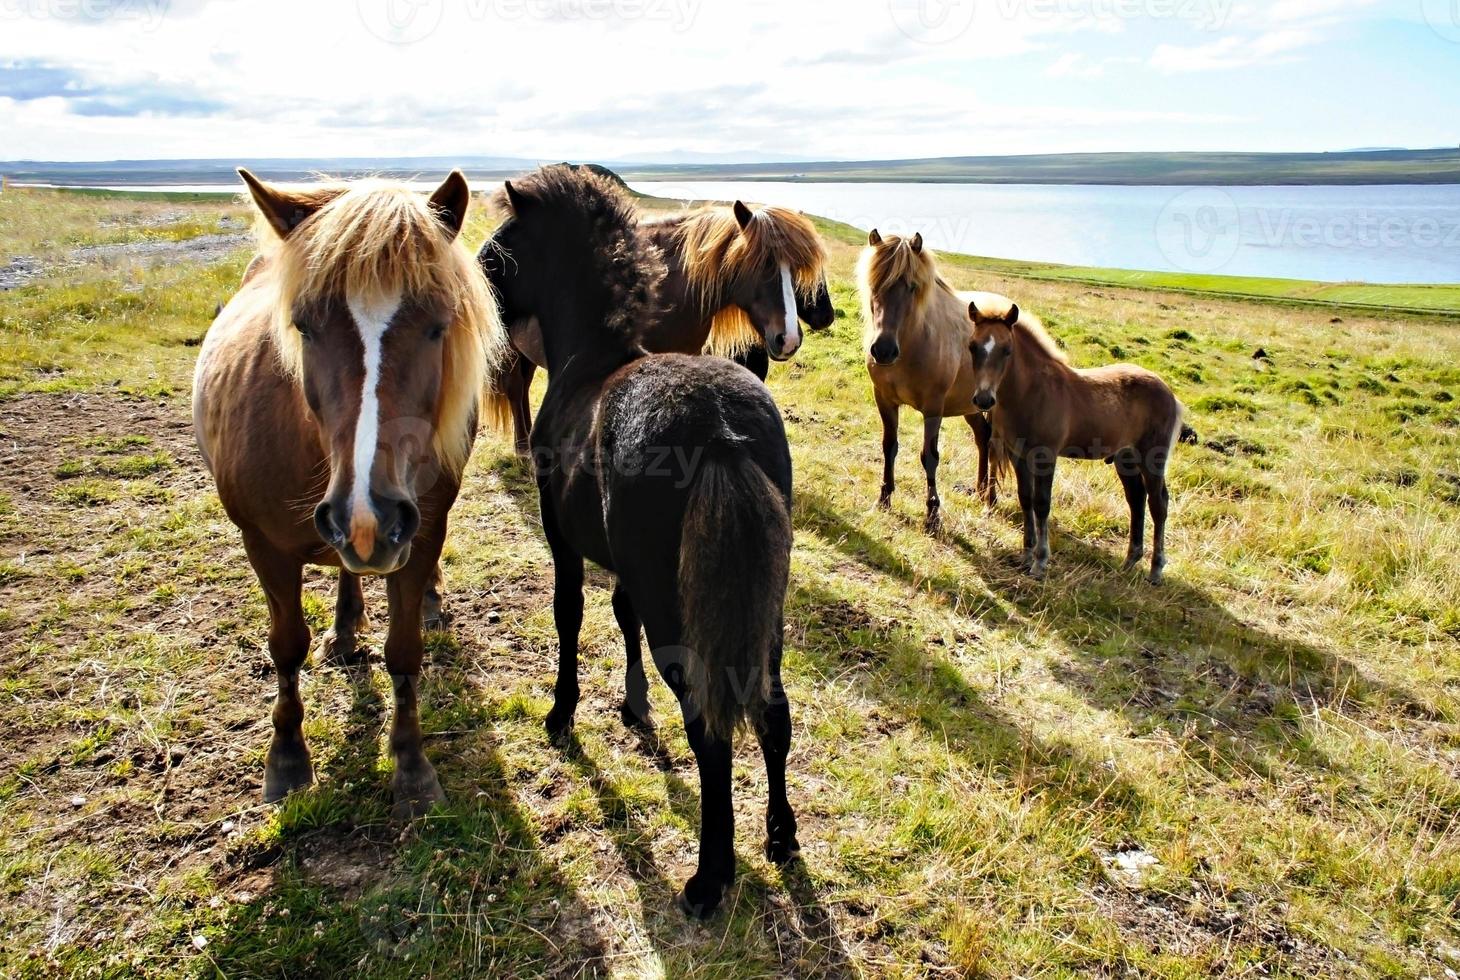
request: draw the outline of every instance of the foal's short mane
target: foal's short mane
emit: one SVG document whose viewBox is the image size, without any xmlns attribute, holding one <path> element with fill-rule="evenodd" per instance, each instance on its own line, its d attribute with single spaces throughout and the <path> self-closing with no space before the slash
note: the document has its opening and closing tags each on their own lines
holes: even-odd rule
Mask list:
<svg viewBox="0 0 1460 980">
<path fill-rule="evenodd" d="M 708 344 L 711 353 L 730 357 L 761 340 L 743 310 L 736 306 L 717 307 L 723 297 L 750 277 L 760 275 L 767 265 L 776 267 L 783 263 L 789 267 L 797 292 L 806 298 L 814 295 L 821 282 L 827 255 L 813 223 L 798 211 L 777 207 L 765 207 L 755 211 L 749 225 L 742 230 L 731 208 L 709 206 L 678 218 L 675 230 L 688 281 L 702 299 L 705 315 L 714 314 Z"/>
<path fill-rule="evenodd" d="M 572 232 L 590 256 L 595 271 L 607 293 L 603 326 L 632 345 L 637 343 L 657 306 L 658 290 L 666 272 L 661 251 L 640 234 L 636 208 L 616 183 L 587 169 L 558 164 L 542 167 L 527 176 L 510 181 L 515 192 L 532 202 L 534 213 L 541 212 Z M 514 213 L 505 186 L 491 197 L 492 209 L 506 217 Z"/>
<path fill-rule="evenodd" d="M 302 370 L 302 337 L 294 325 L 294 311 L 302 305 L 358 297 L 366 301 L 388 297 L 428 297 L 454 306 L 455 316 L 444 341 L 443 381 L 435 419 L 433 444 L 438 460 L 458 474 L 464 467 L 482 409 L 499 428 L 509 418 L 507 401 L 497 391 L 483 391 L 483 380 L 504 355 L 506 342 L 495 302 L 471 254 L 458 238 L 454 239 L 427 204 L 427 198 L 403 185 L 373 180 L 333 182 L 300 191 L 284 192 L 308 217 L 284 240 L 261 214 L 255 224 L 261 250 L 277 280 L 277 297 L 271 330 L 284 369 L 297 378 Z"/>
</svg>

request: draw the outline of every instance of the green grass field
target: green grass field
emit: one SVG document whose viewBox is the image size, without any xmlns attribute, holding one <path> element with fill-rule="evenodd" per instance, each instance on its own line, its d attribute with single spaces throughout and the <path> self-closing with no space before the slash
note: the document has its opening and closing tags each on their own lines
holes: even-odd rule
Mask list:
<svg viewBox="0 0 1460 980">
<path fill-rule="evenodd" d="M 191 443 L 187 398 L 195 345 L 249 258 L 243 246 L 214 261 L 89 247 L 188 241 L 238 228 L 236 204 L 25 192 L 0 195 L 0 262 L 32 256 L 44 272 L 0 297 L 0 839 L 0 975 L 23 977 L 871 976 L 1445 977 L 1460 961 L 1460 334 L 1450 319 L 1086 282 L 973 259 L 946 262 L 955 285 L 1007 291 L 1042 317 L 1079 365 L 1129 359 L 1163 373 L 1187 404 L 1203 443 L 1176 454 L 1167 587 L 1120 572 L 1126 515 L 1117 480 L 1100 464 L 1066 464 L 1056 484 L 1051 576 L 1035 583 L 1017 572 L 1018 514 L 1007 502 L 988 513 L 971 497 L 975 454 L 965 426 L 944 427 L 944 533 L 924 535 L 916 419 L 905 415 L 899 489 L 891 513 L 874 511 L 881 457 L 851 272 L 856 233 L 828 226 L 838 320 L 771 376 L 796 455 L 796 544 L 787 614 L 787 679 L 797 730 L 789 769 L 805 861 L 783 875 L 758 855 L 765 777 L 753 745 L 737 749 L 738 882 L 723 913 L 705 926 L 685 921 L 671 898 L 693 866 L 699 801 L 694 765 L 664 686 L 654 682 L 657 735 L 641 739 L 619 724 L 621 653 L 604 576 L 590 577 L 576 745 L 559 749 L 542 732 L 555 661 L 550 561 L 537 524 L 532 481 L 500 435 L 479 443 L 446 556 L 453 627 L 431 639 L 422 720 L 450 805 L 410 829 L 391 825 L 383 737 L 391 696 L 381 670 L 313 666 L 302 683 L 320 784 L 274 809 L 258 802 L 272 691 L 263 600 Z M 313 574 L 306 607 L 321 634 L 334 599 L 330 575 Z M 382 639 L 383 593 L 371 587 L 375 646 Z M 468 227 L 473 246 L 490 231 L 481 214 Z"/>
</svg>

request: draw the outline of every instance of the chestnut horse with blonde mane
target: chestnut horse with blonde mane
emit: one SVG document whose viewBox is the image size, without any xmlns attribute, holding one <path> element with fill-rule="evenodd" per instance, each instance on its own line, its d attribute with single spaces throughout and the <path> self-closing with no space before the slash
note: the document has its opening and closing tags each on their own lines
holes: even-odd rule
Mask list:
<svg viewBox="0 0 1460 980">
<path fill-rule="evenodd" d="M 1135 365 L 1119 364 L 1087 369 L 1074 369 L 1037 320 L 1004 297 L 984 293 L 970 301 L 967 311 L 971 332 L 969 351 L 974 367 L 973 405 L 989 414 L 992 430 L 991 450 L 996 461 L 1006 461 L 1015 472 L 1024 524 L 1024 564 L 1037 579 L 1045 575 L 1050 555 L 1048 522 L 1056 463 L 1060 457 L 1098 459 L 1114 465 L 1123 485 L 1131 516 L 1130 537 L 1125 569 L 1136 567 L 1144 555 L 1144 509 L 1149 505 L 1153 527 L 1152 583 L 1161 583 L 1166 562 L 1164 540 L 1169 498 L 1164 472 L 1177 441 L 1195 441 L 1195 433 L 1183 424 L 1184 408 L 1168 386 L 1155 373 Z"/>
<path fill-rule="evenodd" d="M 980 455 L 978 489 L 992 504 L 995 484 L 988 457 L 989 426 L 981 411 L 973 406 L 974 374 L 969 349 L 968 302 L 979 294 L 955 292 L 940 276 L 931 250 L 925 248 L 920 233 L 910 238 L 890 235 L 885 238 L 874 228 L 858 265 L 858 282 L 862 300 L 867 364 L 882 425 L 884 470 L 878 506 L 888 508 L 894 487 L 894 467 L 898 449 L 898 417 L 900 407 L 909 406 L 924 415 L 924 439 L 920 458 L 927 480 L 926 527 L 931 531 L 939 528 L 941 505 L 936 483 L 941 425 L 945 417 L 963 416 L 974 432 Z"/>
<path fill-rule="evenodd" d="M 471 198 L 466 179 L 454 171 L 429 199 L 402 186 L 364 180 L 285 191 L 240 171 L 258 209 L 261 252 L 207 333 L 196 368 L 193 403 L 196 438 L 227 515 L 241 530 L 245 551 L 266 595 L 270 616 L 268 644 L 279 684 L 264 778 L 264 800 L 272 802 L 313 782 L 313 768 L 303 735 L 298 676 L 311 642 L 300 600 L 305 564 L 342 566 L 334 627 L 326 646 L 351 653 L 364 619 L 360 575 L 385 575 L 390 615 L 384 654 L 396 697 L 392 729 L 394 817 L 415 817 L 444 797 L 434 770 L 423 752 L 416 685 L 423 657 L 423 607 L 446 535 L 447 519 L 484 410 L 501 422 L 506 404 L 482 393 L 482 380 L 498 360 L 505 341 L 493 298 L 459 235 Z"/>
<path fill-rule="evenodd" d="M 792 357 L 803 342 L 798 319 L 819 330 L 830 326 L 835 316 L 825 277 L 826 252 L 813 223 L 799 212 L 779 207 L 750 208 L 738 200 L 732 207 L 711 207 L 639 222 L 642 236 L 661 251 L 668 270 L 639 343 L 649 352 L 698 354 L 703 352 L 738 359 L 763 380 L 767 375 L 765 356 L 781 362 Z M 534 319 L 512 322 L 511 341 L 519 355 L 505 364 L 502 385 L 511 401 L 518 452 L 526 453 L 532 418 L 528 395 L 535 369 L 547 366 L 540 331 Z M 479 259 L 486 263 L 485 245 Z"/>
</svg>

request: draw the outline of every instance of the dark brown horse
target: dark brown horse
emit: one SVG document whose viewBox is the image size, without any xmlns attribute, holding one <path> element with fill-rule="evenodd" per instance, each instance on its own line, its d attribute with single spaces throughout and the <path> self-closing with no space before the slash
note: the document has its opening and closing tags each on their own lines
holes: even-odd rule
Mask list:
<svg viewBox="0 0 1460 980">
<path fill-rule="evenodd" d="M 982 293 L 966 310 L 972 322 L 969 349 L 974 367 L 973 406 L 991 416 L 993 457 L 1013 467 L 1024 521 L 1024 563 L 1034 577 L 1043 578 L 1049 561 L 1049 516 L 1056 463 L 1060 457 L 1099 459 L 1114 465 L 1124 487 L 1132 519 L 1126 569 L 1139 565 L 1144 553 L 1144 511 L 1148 504 L 1154 528 L 1150 581 L 1160 584 L 1166 562 L 1164 538 L 1169 499 L 1164 472 L 1177 440 L 1194 440 L 1195 434 L 1183 424 L 1184 408 L 1169 388 L 1154 372 L 1127 363 L 1082 370 L 1071 366 L 1038 321 L 1005 298 Z"/>
<path fill-rule="evenodd" d="M 814 329 L 829 328 L 835 317 L 823 269 L 827 256 L 811 220 L 792 210 L 772 207 L 752 210 L 738 200 L 731 208 L 711 207 L 641 222 L 640 233 L 663 252 L 668 271 L 639 342 L 650 352 L 697 354 L 705 351 L 739 360 L 764 381 L 768 370 L 767 357 L 786 361 L 802 344 L 798 318 Z M 547 367 L 539 327 L 530 317 L 509 324 L 512 345 L 518 354 L 506 361 L 501 386 L 511 401 L 518 452 L 526 453 L 531 420 L 529 393 L 536 368 Z"/>
<path fill-rule="evenodd" d="M 499 356 L 505 340 L 492 299 L 469 252 L 457 240 L 471 198 L 465 178 L 454 172 L 428 200 L 403 187 L 373 182 L 332 184 L 295 192 L 271 187 L 240 170 L 259 210 L 262 253 L 208 332 L 196 367 L 193 409 L 197 440 L 228 516 L 240 529 L 247 554 L 265 592 L 270 616 L 268 643 L 279 683 L 264 779 L 264 799 L 271 802 L 313 782 L 313 769 L 301 728 L 304 711 L 297 680 L 311 641 L 300 600 L 304 564 L 342 565 L 332 642 L 351 650 L 364 613 L 359 575 L 386 575 L 390 619 L 384 654 L 396 698 L 389 746 L 396 766 L 392 783 L 396 818 L 416 816 L 444 797 L 434 770 L 424 754 L 417 705 L 417 682 L 423 656 L 422 609 L 446 535 L 447 520 L 483 409 L 501 418 L 506 403 L 482 399 L 481 380 Z"/>
<path fill-rule="evenodd" d="M 780 680 L 784 599 L 789 575 L 791 462 L 781 416 L 766 387 L 747 370 L 723 358 L 646 353 L 638 342 L 656 307 L 655 293 L 665 273 L 659 250 L 644 237 L 629 202 L 603 177 L 558 165 L 506 185 L 499 204 L 509 215 L 481 256 L 490 282 L 509 318 L 537 317 L 549 371 L 548 389 L 531 436 L 543 527 L 554 561 L 554 616 L 561 646 L 554 702 L 545 725 L 554 738 L 568 733 L 579 699 L 577 664 L 586 558 L 616 575 L 613 606 L 632 665 L 641 661 L 640 628 L 645 631 L 654 663 L 678 700 L 702 781 L 699 867 L 678 897 L 690 915 L 707 916 L 718 906 L 735 873 L 731 770 L 733 731 L 744 719 L 760 740 L 769 781 L 765 850 L 771 861 L 789 862 L 798 851 L 795 815 L 786 797 L 785 766 L 791 738 L 790 712 Z"/>
</svg>

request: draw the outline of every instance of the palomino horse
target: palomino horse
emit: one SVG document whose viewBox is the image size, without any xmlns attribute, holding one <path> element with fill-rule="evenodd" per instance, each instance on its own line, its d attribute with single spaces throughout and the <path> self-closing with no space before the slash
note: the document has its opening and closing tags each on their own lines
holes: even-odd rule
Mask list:
<svg viewBox="0 0 1460 980">
<path fill-rule="evenodd" d="M 1183 425 L 1184 407 L 1157 374 L 1127 363 L 1089 369 L 1073 369 L 1037 320 L 1005 298 L 982 293 L 967 306 L 972 329 L 969 351 L 974 365 L 973 405 L 990 414 L 996 467 L 1013 466 L 1024 523 L 1024 564 L 1036 578 L 1043 578 L 1050 558 L 1048 518 L 1057 458 L 1100 459 L 1113 464 L 1123 484 L 1132 519 L 1126 569 L 1139 565 L 1144 553 L 1144 509 L 1148 503 L 1153 523 L 1152 583 L 1161 583 L 1165 561 L 1164 535 L 1169 503 L 1164 471 L 1177 440 L 1195 441 L 1195 433 Z"/>
<path fill-rule="evenodd" d="M 931 250 L 925 248 L 920 233 L 909 239 L 891 235 L 884 238 L 874 228 L 858 264 L 858 284 L 862 299 L 867 363 L 882 424 L 884 471 L 878 506 L 888 507 L 894 487 L 894 468 L 898 447 L 898 417 L 900 406 L 910 406 L 924 415 L 924 439 L 920 458 L 927 480 L 926 525 L 930 531 L 939 527 L 941 503 L 936 484 L 941 424 L 946 416 L 963 416 L 973 430 L 980 452 L 978 488 L 992 504 L 995 487 L 988 465 L 988 423 L 972 403 L 974 376 L 968 347 L 969 329 L 966 310 L 972 294 L 957 293 L 939 276 Z"/>
<path fill-rule="evenodd" d="M 702 780 L 699 866 L 678 897 L 682 909 L 705 918 L 717 908 L 735 871 L 731 770 L 733 732 L 741 721 L 749 722 L 760 742 L 769 778 L 765 852 L 776 863 L 790 862 L 798 852 L 795 815 L 786 797 L 785 768 L 791 735 L 790 712 L 780 679 L 784 600 L 789 576 L 791 460 L 780 414 L 766 387 L 747 370 L 722 358 L 645 353 L 638 339 L 656 310 L 655 292 L 665 272 L 660 253 L 642 234 L 629 201 L 605 178 L 557 165 L 505 185 L 499 203 L 508 216 L 484 254 L 487 276 L 509 318 L 536 316 L 541 326 L 550 379 L 532 437 L 543 528 L 554 559 L 554 616 L 561 646 L 555 697 L 545 728 L 556 738 L 569 732 L 579 698 L 577 659 L 583 608 L 584 560 L 589 559 L 617 576 L 612 605 L 632 663 L 641 660 L 641 624 L 655 664 L 678 700 Z"/>
<path fill-rule="evenodd" d="M 270 613 L 269 646 L 279 683 L 264 779 L 264 800 L 273 802 L 314 780 L 303 732 L 298 673 L 311 643 L 300 600 L 304 564 L 342 565 L 334 640 L 352 646 L 364 615 L 359 575 L 386 575 L 390 617 L 384 655 L 394 688 L 395 710 L 389 743 L 394 760 L 394 817 L 416 816 L 444 797 L 433 768 L 424 754 L 417 707 L 417 682 L 423 655 L 422 612 L 481 411 L 504 415 L 505 402 L 482 402 L 481 381 L 506 342 L 492 298 L 468 250 L 457 241 L 471 196 L 466 180 L 455 171 L 428 200 L 403 187 L 373 182 L 343 183 L 296 191 L 273 188 L 240 170 L 258 208 L 262 253 L 207 334 L 196 369 L 193 406 L 196 438 L 229 518 L 240 528 L 248 558 L 264 589 Z"/>
<path fill-rule="evenodd" d="M 738 200 L 732 208 L 712 207 L 642 222 L 640 232 L 663 252 L 669 270 L 639 341 L 650 352 L 696 354 L 705 351 L 738 359 L 764 381 L 768 366 L 765 355 L 780 361 L 792 357 L 802 342 L 797 317 L 814 329 L 829 328 L 835 316 L 824 273 L 826 254 L 812 221 L 795 211 L 773 207 L 752 210 Z M 531 420 L 529 393 L 536 367 L 546 367 L 539 327 L 530 319 L 511 323 L 512 344 L 519 354 L 504 365 L 503 387 L 511 401 L 518 452 L 526 453 Z"/>
</svg>

